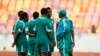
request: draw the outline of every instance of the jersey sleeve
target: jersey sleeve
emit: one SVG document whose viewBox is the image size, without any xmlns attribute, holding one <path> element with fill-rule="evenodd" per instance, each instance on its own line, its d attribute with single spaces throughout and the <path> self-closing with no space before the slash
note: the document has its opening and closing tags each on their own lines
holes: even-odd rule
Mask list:
<svg viewBox="0 0 100 56">
<path fill-rule="evenodd" d="M 15 27 L 15 32 L 22 32 L 24 28 L 24 23 L 22 22 L 17 22 L 17 23 Z"/>
<path fill-rule="evenodd" d="M 64 18 L 62 21 L 62 25 L 63 31 L 64 33 L 66 29 L 66 23 Z"/>
<path fill-rule="evenodd" d="M 25 26 L 25 31 L 29 31 L 29 22 L 27 22 Z"/>
<path fill-rule="evenodd" d="M 33 31 L 36 31 L 36 25 L 37 21 L 34 21 L 34 24 Z"/>
<path fill-rule="evenodd" d="M 25 30 L 25 31 L 29 31 L 29 29 L 26 25 Z"/>
<path fill-rule="evenodd" d="M 74 32 L 73 23 L 70 19 L 70 25 L 71 33 L 73 30 Z"/>
<path fill-rule="evenodd" d="M 33 31 L 36 31 L 36 24 L 33 28 Z"/>
<path fill-rule="evenodd" d="M 15 25 L 14 23 L 12 30 L 12 32 L 15 32 Z"/>
<path fill-rule="evenodd" d="M 52 23 L 48 22 L 47 21 L 46 28 L 47 33 L 48 32 L 52 32 Z"/>
</svg>

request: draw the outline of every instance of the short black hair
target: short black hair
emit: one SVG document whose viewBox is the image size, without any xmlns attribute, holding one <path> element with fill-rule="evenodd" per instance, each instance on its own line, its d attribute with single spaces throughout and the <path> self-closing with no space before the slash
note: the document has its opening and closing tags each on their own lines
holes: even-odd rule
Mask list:
<svg viewBox="0 0 100 56">
<path fill-rule="evenodd" d="M 34 20 L 35 19 L 39 17 L 39 13 L 38 12 L 34 12 L 33 15 Z"/>
<path fill-rule="evenodd" d="M 49 7 L 47 7 L 47 10 L 51 10 L 51 8 Z"/>
<path fill-rule="evenodd" d="M 24 11 L 19 11 L 18 13 L 18 17 L 20 17 L 23 12 Z"/>
<path fill-rule="evenodd" d="M 24 12 L 23 12 L 20 17 L 20 20 L 22 20 L 26 18 L 28 18 L 28 13 Z"/>
<path fill-rule="evenodd" d="M 44 15 L 48 13 L 48 10 L 46 8 L 42 8 L 41 10 L 41 14 Z"/>
</svg>

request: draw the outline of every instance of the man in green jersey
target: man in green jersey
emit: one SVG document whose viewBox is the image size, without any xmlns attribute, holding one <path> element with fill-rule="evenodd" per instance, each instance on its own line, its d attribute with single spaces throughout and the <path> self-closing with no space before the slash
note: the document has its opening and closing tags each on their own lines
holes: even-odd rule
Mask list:
<svg viewBox="0 0 100 56">
<path fill-rule="evenodd" d="M 54 47 L 56 45 L 54 33 L 54 20 L 50 17 L 52 16 L 52 12 L 51 8 L 47 7 L 48 12 L 47 17 L 50 22 L 51 27 L 52 31 L 51 34 L 53 45 L 51 48 L 50 46 L 50 52 L 48 52 L 48 56 L 51 56 L 52 54 L 53 51 L 54 53 Z"/>
<path fill-rule="evenodd" d="M 60 32 L 60 34 L 57 34 L 57 38 L 56 36 L 59 48 L 59 53 L 60 51 L 61 56 L 70 56 L 70 53 L 72 53 L 72 46 L 73 48 L 75 44 L 74 39 L 74 33 L 72 21 L 69 19 L 68 18 L 66 15 L 66 11 L 64 10 L 60 10 L 59 13 L 59 18 L 60 18 L 62 19 L 58 22 L 57 33 Z M 59 31 L 59 29 L 60 29 L 60 30 Z"/>
<path fill-rule="evenodd" d="M 18 17 L 20 20 L 20 17 L 23 12 L 24 11 L 19 11 L 18 13 Z M 12 34 L 14 35 L 14 31 L 15 23 L 12 30 Z"/>
<path fill-rule="evenodd" d="M 41 56 L 47 56 L 48 52 L 50 51 L 49 48 L 49 47 L 52 42 L 50 33 L 52 30 L 51 26 L 50 25 L 48 18 L 47 20 L 47 16 L 48 10 L 46 8 L 42 8 L 41 10 L 41 14 L 42 16 L 36 20 L 36 35 L 38 46 L 38 51 L 40 55 Z"/>
<path fill-rule="evenodd" d="M 25 31 L 25 22 L 27 22 L 28 18 L 28 14 L 25 12 L 23 12 L 20 17 L 20 20 L 17 21 L 14 28 L 14 43 L 12 45 L 13 48 L 16 44 L 16 51 L 18 55 L 19 56 L 27 56 L 27 41 Z"/>
<path fill-rule="evenodd" d="M 35 27 L 35 20 L 39 17 L 39 13 L 38 12 L 34 12 L 33 14 L 33 18 L 35 18 L 29 21 L 28 22 L 26 25 L 26 33 L 28 36 L 27 35 L 28 39 L 28 56 L 34 56 L 32 55 L 37 56 L 38 56 L 36 43 L 36 38 L 35 33 L 36 35 L 35 29 L 36 25 Z"/>
</svg>

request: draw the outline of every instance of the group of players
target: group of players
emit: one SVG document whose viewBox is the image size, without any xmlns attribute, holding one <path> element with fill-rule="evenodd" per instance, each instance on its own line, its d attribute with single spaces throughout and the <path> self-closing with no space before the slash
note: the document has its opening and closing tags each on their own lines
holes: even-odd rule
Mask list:
<svg viewBox="0 0 100 56">
<path fill-rule="evenodd" d="M 41 14 L 40 18 L 39 15 L 39 13 L 38 12 L 34 12 L 33 15 L 33 19 L 29 20 L 28 15 L 27 13 L 23 11 L 19 11 L 18 14 L 19 18 L 15 24 L 14 23 L 13 32 L 12 32 L 14 39 L 14 41 L 12 45 L 13 48 L 16 44 L 16 51 L 18 56 L 52 56 L 52 52 L 54 52 L 54 48 L 56 45 L 56 43 L 59 50 L 60 55 L 63 56 L 72 56 L 72 51 L 75 44 L 74 41 L 74 35 L 73 24 L 71 20 L 70 21 L 66 15 L 66 11 L 65 10 L 61 10 L 57 13 L 59 13 L 59 17 L 60 19 L 58 23 L 57 24 L 56 36 L 57 42 L 55 41 L 54 26 L 54 20 L 50 17 L 52 16 L 52 12 L 51 8 L 47 7 L 48 8 L 42 8 L 40 12 Z"/>
</svg>

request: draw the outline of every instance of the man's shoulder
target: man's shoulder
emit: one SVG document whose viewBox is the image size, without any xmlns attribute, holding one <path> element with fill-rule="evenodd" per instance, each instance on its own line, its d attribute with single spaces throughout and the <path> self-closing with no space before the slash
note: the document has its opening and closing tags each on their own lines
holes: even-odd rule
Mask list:
<svg viewBox="0 0 100 56">
<path fill-rule="evenodd" d="M 36 21 L 32 19 L 32 20 L 29 21 L 29 23 L 34 23 Z"/>
<path fill-rule="evenodd" d="M 69 19 L 67 20 L 71 23 L 73 23 L 71 19 Z"/>
<path fill-rule="evenodd" d="M 54 19 L 53 18 L 49 18 L 51 19 L 49 20 L 54 22 Z"/>
<path fill-rule="evenodd" d="M 40 18 L 38 18 L 32 21 L 35 23 L 36 23 L 41 20 L 40 19 Z"/>
<path fill-rule="evenodd" d="M 42 17 L 42 16 L 37 19 L 46 19 L 48 17 Z"/>
<path fill-rule="evenodd" d="M 19 25 L 20 25 L 24 23 L 22 20 L 19 20 L 15 23 Z"/>
<path fill-rule="evenodd" d="M 62 20 L 67 21 L 73 22 L 72 21 L 70 18 L 66 17 Z"/>
</svg>

